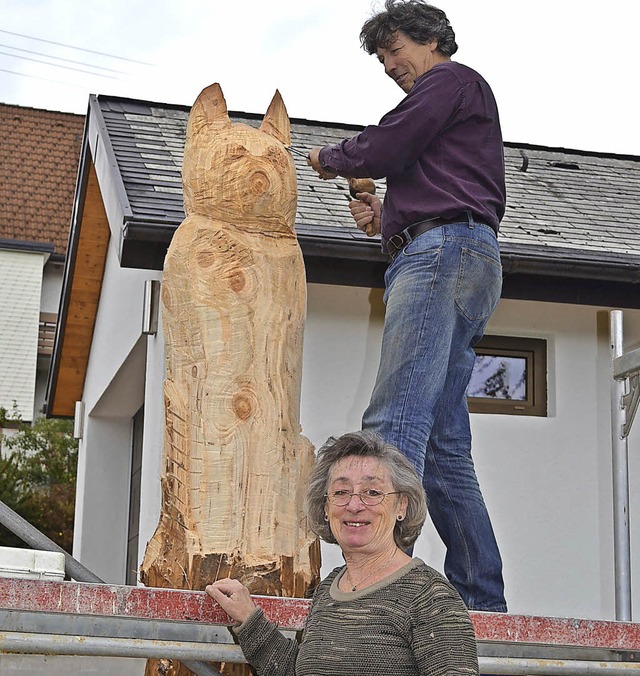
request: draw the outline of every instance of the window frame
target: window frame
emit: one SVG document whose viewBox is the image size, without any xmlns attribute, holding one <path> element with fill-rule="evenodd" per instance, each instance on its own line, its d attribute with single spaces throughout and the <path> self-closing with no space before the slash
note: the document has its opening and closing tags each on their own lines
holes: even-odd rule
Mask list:
<svg viewBox="0 0 640 676">
<path fill-rule="evenodd" d="M 525 380 L 526 399 L 518 401 L 494 398 L 474 397 L 467 398 L 470 413 L 520 415 L 546 417 L 548 413 L 547 409 L 548 395 L 547 372 L 547 343 L 545 339 L 509 336 L 485 335 L 474 347 L 477 356 L 513 357 L 525 359 L 526 381 Z"/>
</svg>

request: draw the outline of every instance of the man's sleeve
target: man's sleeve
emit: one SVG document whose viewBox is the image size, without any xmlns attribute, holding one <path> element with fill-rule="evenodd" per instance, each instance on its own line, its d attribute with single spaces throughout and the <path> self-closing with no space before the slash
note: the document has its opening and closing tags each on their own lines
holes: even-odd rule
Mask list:
<svg viewBox="0 0 640 676">
<path fill-rule="evenodd" d="M 383 117 L 378 125 L 367 126 L 360 134 L 332 146 L 327 146 L 320 151 L 320 161 L 323 167 L 344 176 L 382 178 L 401 172 L 407 167 L 415 163 L 448 124 L 454 121 L 459 110 L 464 103 L 464 90 L 455 74 L 445 67 L 434 71 L 418 82 L 398 106 Z"/>
</svg>

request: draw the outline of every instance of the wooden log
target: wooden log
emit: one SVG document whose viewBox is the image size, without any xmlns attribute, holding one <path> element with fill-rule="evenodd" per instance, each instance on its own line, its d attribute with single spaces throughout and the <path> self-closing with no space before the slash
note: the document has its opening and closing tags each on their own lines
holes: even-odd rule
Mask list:
<svg viewBox="0 0 640 676">
<path fill-rule="evenodd" d="M 307 528 L 302 509 L 304 487 L 314 460 L 313 447 L 300 431 L 299 410 L 306 289 L 304 265 L 294 229 L 297 197 L 295 167 L 286 146 L 290 145 L 289 118 L 277 91 L 259 129 L 230 121 L 221 88 L 216 84 L 204 89 L 193 106 L 188 123 L 183 170 L 183 183 L 186 217 L 174 235 L 165 260 L 162 287 L 162 317 L 166 348 L 164 471 L 162 477 L 162 504 L 159 524 L 146 550 L 140 576 L 146 585 L 200 590 L 213 580 L 232 575 L 245 583 L 254 594 L 301 597 L 319 580 L 319 543 Z M 186 668 L 158 663 L 147 667 L 147 674 L 191 673 Z M 234 665 L 225 673 L 248 673 L 246 666 Z"/>
</svg>

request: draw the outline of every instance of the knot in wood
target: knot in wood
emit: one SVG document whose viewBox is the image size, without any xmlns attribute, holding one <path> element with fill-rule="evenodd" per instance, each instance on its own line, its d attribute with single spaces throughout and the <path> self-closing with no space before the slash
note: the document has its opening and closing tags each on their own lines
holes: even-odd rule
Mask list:
<svg viewBox="0 0 640 676">
<path fill-rule="evenodd" d="M 216 259 L 216 251 L 202 249 L 202 250 L 197 251 L 196 258 L 198 266 L 202 268 L 206 268 L 211 267 L 214 263 Z"/>
<path fill-rule="evenodd" d="M 232 291 L 238 293 L 244 289 L 246 285 L 246 278 L 244 272 L 241 270 L 237 269 L 232 271 L 229 278 L 229 284 Z"/>
<path fill-rule="evenodd" d="M 166 284 L 162 284 L 161 289 L 161 293 L 162 305 L 169 311 L 173 311 L 172 296 L 170 290 Z"/>
<path fill-rule="evenodd" d="M 269 176 L 268 178 L 267 174 L 261 171 L 256 171 L 251 178 L 251 192 L 256 195 L 262 195 L 269 189 L 270 183 Z"/>
<path fill-rule="evenodd" d="M 245 392 L 241 392 L 233 396 L 232 405 L 233 411 L 240 420 L 247 420 L 253 413 L 255 406 L 254 397 L 249 393 Z"/>
</svg>

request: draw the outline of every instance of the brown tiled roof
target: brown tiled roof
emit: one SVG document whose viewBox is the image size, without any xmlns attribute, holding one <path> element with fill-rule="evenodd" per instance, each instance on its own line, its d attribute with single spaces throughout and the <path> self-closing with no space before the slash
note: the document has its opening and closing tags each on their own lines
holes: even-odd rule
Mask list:
<svg viewBox="0 0 640 676">
<path fill-rule="evenodd" d="M 85 116 L 81 115 L 43 110 L 12 105 L 0 104 L 0 239 L 53 244 L 55 255 L 64 255 L 66 251 Z"/>
</svg>

